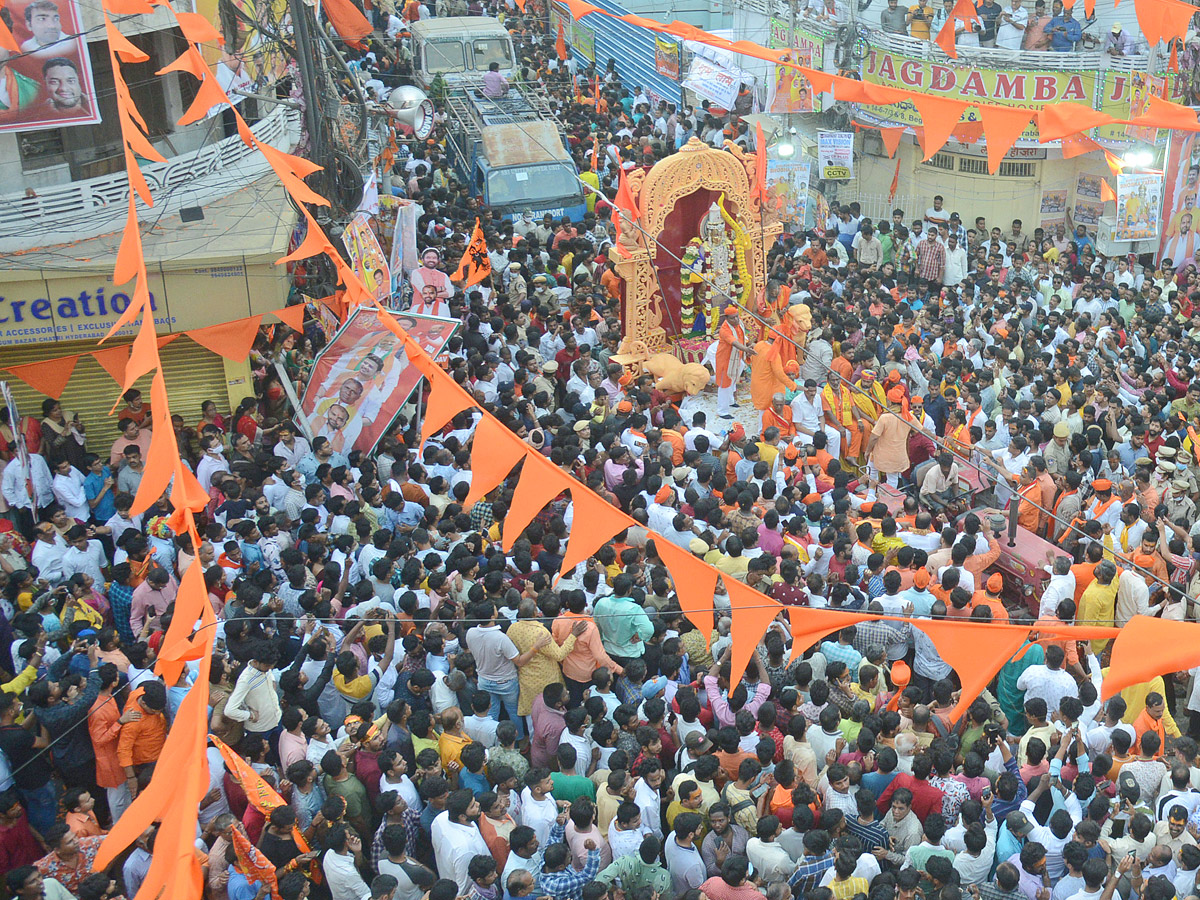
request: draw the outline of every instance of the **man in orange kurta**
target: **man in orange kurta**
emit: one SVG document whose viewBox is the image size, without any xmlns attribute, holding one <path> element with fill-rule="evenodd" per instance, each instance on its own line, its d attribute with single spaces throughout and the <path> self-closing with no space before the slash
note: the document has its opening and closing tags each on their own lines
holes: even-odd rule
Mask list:
<svg viewBox="0 0 1200 900">
<path fill-rule="evenodd" d="M 747 343 L 745 330 L 740 320 L 738 307 L 732 304 L 725 307 L 718 335 L 718 348 L 716 354 L 715 374 L 718 391 L 718 416 L 725 419 L 732 419 L 731 409 L 734 399 L 737 381 L 744 366 L 744 356 L 753 356 L 755 352 Z"/>
<path fill-rule="evenodd" d="M 795 383 L 785 372 L 779 343 L 766 340 L 761 340 L 754 345 L 755 355 L 751 362 L 751 396 L 754 407 L 762 413 L 771 406 L 773 395 L 795 388 Z"/>
<path fill-rule="evenodd" d="M 762 413 L 762 429 L 764 434 L 768 428 L 773 427 L 778 429 L 781 440 L 789 441 L 798 434 L 793 419 L 792 408 L 784 402 L 784 394 L 778 392 L 772 397 L 771 404 Z"/>
</svg>

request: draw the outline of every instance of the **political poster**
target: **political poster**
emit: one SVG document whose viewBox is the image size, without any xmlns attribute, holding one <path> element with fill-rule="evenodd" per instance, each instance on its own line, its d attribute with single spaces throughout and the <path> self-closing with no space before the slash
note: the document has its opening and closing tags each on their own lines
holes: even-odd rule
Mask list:
<svg viewBox="0 0 1200 900">
<path fill-rule="evenodd" d="M 692 61 L 687 76 L 682 85 L 685 88 L 725 109 L 731 109 L 737 99 L 741 81 L 739 76 L 709 60 L 697 56 Z"/>
<path fill-rule="evenodd" d="M 1093 202 L 1077 200 L 1075 204 L 1072 218 L 1073 226 L 1084 225 L 1089 232 L 1095 232 L 1102 212 L 1102 205 L 1099 201 Z"/>
<path fill-rule="evenodd" d="M 1200 223 L 1200 136 L 1194 132 L 1174 131 L 1167 149 L 1162 214 L 1162 236 L 1158 256 L 1159 261 L 1170 259 L 1178 269 L 1195 260 L 1197 255 L 1197 227 Z"/>
<path fill-rule="evenodd" d="M 655 36 L 655 63 L 657 73 L 666 77 L 678 81 L 680 76 L 680 54 L 681 46 L 679 42 Z"/>
<path fill-rule="evenodd" d="M 285 24 L 288 16 L 288 0 L 195 0 L 195 11 L 212 23 L 221 35 L 221 40 L 201 45 L 201 51 L 214 72 L 218 81 L 235 106 L 247 99 L 238 92 L 269 94 L 268 88 L 284 76 L 290 59 L 277 35 L 286 32 L 290 38 L 290 24 Z M 227 107 L 222 105 L 210 111 L 209 115 L 216 115 Z"/>
<path fill-rule="evenodd" d="M 1122 174 L 1117 177 L 1116 222 L 1113 232 L 1113 239 L 1121 241 L 1153 240 L 1158 238 L 1160 231 L 1160 211 L 1164 176 L 1156 174 Z"/>
<path fill-rule="evenodd" d="M 819 132 L 817 142 L 819 177 L 823 180 L 848 180 L 854 178 L 853 148 L 854 136 L 853 132 Z"/>
<path fill-rule="evenodd" d="M 1052 228 L 1060 224 L 1065 224 L 1066 220 L 1068 203 L 1068 191 L 1064 188 L 1054 190 L 1043 190 L 1041 193 L 1039 213 L 1039 224 L 1043 229 Z"/>
<path fill-rule="evenodd" d="M 1078 175 L 1076 186 L 1076 198 L 1081 199 L 1099 201 L 1101 196 L 1101 176 L 1087 173 Z"/>
<path fill-rule="evenodd" d="M 0 47 L 0 132 L 36 130 L 98 124 L 101 120 L 92 70 L 77 0 L 8 0 L 0 10 L 0 16 L 20 47 L 20 55 Z"/>
<path fill-rule="evenodd" d="M 786 223 L 804 224 L 807 209 L 811 171 L 811 161 L 806 159 L 794 159 L 768 159 L 766 173 L 767 197 L 765 205 L 767 209 L 778 209 L 780 217 Z"/>
<path fill-rule="evenodd" d="M 419 344 L 434 357 L 439 353 L 461 323 L 456 320 L 390 312 L 361 307 L 355 311 L 322 352 L 316 358 L 300 404 L 300 413 L 313 435 L 329 439 L 335 451 L 347 454 L 354 450 L 369 453 L 384 435 L 422 377 L 418 369 L 411 364 L 402 341 L 388 329 L 379 317 L 388 314 Z"/>
<path fill-rule="evenodd" d="M 1152 76 L 1142 72 L 1133 72 L 1130 74 L 1128 119 L 1136 118 L 1148 112 L 1151 97 L 1163 98 L 1166 94 L 1166 78 L 1161 76 Z M 1151 127 L 1126 125 L 1126 135 L 1131 140 L 1153 144 L 1157 143 L 1158 129 Z"/>
<path fill-rule="evenodd" d="M 365 212 L 358 212 L 350 221 L 343 232 L 342 239 L 350 258 L 351 267 L 376 299 L 383 300 L 391 294 L 391 281 L 390 268 L 386 257 L 372 229 L 370 215 Z"/>
<path fill-rule="evenodd" d="M 809 113 L 821 111 L 821 97 L 804 75 L 791 66 L 776 65 L 769 87 L 766 112 L 770 114 Z M 781 19 L 771 18 L 768 45 L 771 49 L 786 49 L 789 53 L 780 60 L 822 70 L 824 62 L 824 42 L 818 35 L 798 27 L 793 29 L 789 23 Z"/>
</svg>

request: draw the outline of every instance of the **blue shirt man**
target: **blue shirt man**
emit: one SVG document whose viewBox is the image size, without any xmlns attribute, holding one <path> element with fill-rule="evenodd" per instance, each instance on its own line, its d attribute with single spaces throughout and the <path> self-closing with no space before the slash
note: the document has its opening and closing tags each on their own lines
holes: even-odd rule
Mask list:
<svg viewBox="0 0 1200 900">
<path fill-rule="evenodd" d="M 1082 29 L 1079 23 L 1073 19 L 1072 9 L 1065 9 L 1062 15 L 1053 17 L 1046 28 L 1046 33 L 1050 35 L 1052 49 L 1057 52 L 1073 52 L 1076 44 L 1082 38 Z"/>
</svg>

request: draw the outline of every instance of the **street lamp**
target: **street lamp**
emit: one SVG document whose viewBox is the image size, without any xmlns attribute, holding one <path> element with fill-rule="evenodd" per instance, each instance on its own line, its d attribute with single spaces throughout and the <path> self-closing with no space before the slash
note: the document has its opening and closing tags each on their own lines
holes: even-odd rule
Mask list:
<svg viewBox="0 0 1200 900">
<path fill-rule="evenodd" d="M 1122 159 L 1125 164 L 1132 168 L 1147 168 L 1151 166 L 1154 161 L 1154 155 L 1152 151 L 1142 148 L 1128 150 L 1122 155 Z"/>
<path fill-rule="evenodd" d="M 778 158 L 783 159 L 789 159 L 794 155 L 796 148 L 795 139 L 797 132 L 793 126 L 786 136 L 782 137 L 775 145 L 775 151 Z"/>
</svg>

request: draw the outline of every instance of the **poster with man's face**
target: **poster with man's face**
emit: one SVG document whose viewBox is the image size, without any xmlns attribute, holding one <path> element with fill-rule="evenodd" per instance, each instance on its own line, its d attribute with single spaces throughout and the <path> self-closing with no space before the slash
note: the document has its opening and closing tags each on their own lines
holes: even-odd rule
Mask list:
<svg viewBox="0 0 1200 900">
<path fill-rule="evenodd" d="M 9 0 L 0 10 L 0 17 L 22 49 L 19 55 L 0 47 L 0 131 L 26 131 L 99 123 L 101 119 L 95 100 L 95 86 L 76 0 Z"/>
<path fill-rule="evenodd" d="M 379 318 L 382 313 L 373 308 L 359 308 L 316 359 L 301 401 L 301 414 L 307 421 L 313 435 L 328 438 L 336 451 L 347 455 L 354 449 L 368 454 L 385 433 L 421 378 L 419 370 L 411 364 L 402 341 L 387 328 Z M 434 356 L 439 353 L 461 323 L 456 320 L 409 314 L 393 314 L 395 319 L 421 347 Z"/>
</svg>

